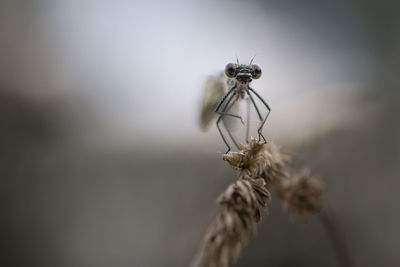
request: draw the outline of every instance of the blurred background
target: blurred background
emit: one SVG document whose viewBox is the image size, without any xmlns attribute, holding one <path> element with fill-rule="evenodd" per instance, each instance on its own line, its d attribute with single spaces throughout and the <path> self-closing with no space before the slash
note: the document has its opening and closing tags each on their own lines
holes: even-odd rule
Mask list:
<svg viewBox="0 0 400 267">
<path fill-rule="evenodd" d="M 62 0 L 21 1 L 2 0 L 0 4 L 0 252 L 0 266 L 188 266 L 207 226 L 218 210 L 215 199 L 235 178 L 235 173 L 221 158 L 225 146 L 214 126 L 206 133 L 201 132 L 198 125 L 202 89 L 208 76 L 216 74 L 237 57 L 245 64 L 256 54 L 255 62 L 263 67 L 263 76 L 252 85 L 271 106 L 272 111 L 263 134 L 294 156 L 296 166 L 307 166 L 323 180 L 326 188 L 325 199 L 348 247 L 354 266 L 399 266 L 400 218 L 399 210 L 400 166 L 399 88 L 400 84 L 400 22 L 398 1 L 351 0 L 185 1 L 90 1 Z M 303 223 L 294 222 L 282 212 L 279 201 L 274 194 L 270 210 L 235 266 L 340 266 L 331 244 L 319 221 L 313 218 Z"/>
</svg>

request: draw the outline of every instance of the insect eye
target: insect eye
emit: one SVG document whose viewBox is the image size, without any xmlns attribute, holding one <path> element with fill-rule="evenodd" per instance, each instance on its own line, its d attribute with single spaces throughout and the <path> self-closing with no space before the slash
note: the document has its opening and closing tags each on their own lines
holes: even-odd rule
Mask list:
<svg viewBox="0 0 400 267">
<path fill-rule="evenodd" d="M 225 69 L 225 73 L 227 77 L 232 78 L 234 77 L 236 70 L 236 65 L 232 63 L 230 63 L 226 65 Z"/>
<path fill-rule="evenodd" d="M 252 65 L 253 72 L 252 75 L 254 79 L 257 79 L 261 77 L 262 73 L 261 69 L 259 65 L 253 64 L 255 65 Z"/>
</svg>

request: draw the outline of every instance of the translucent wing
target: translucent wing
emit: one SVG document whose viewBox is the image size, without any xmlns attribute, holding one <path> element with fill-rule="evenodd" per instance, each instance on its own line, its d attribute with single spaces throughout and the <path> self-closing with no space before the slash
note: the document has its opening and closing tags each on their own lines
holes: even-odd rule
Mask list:
<svg viewBox="0 0 400 267">
<path fill-rule="evenodd" d="M 231 86 L 233 81 L 230 79 L 227 80 L 223 72 L 217 76 L 210 76 L 206 82 L 203 95 L 201 106 L 200 117 L 200 126 L 202 130 L 207 131 L 211 123 L 218 114 L 215 111 L 215 109 L 220 100 L 225 94 L 228 90 L 228 87 Z M 235 121 L 230 117 L 225 117 L 224 121 L 227 127 L 231 128 Z M 231 113 L 235 108 L 235 104 L 230 111 Z"/>
<path fill-rule="evenodd" d="M 211 123 L 216 116 L 215 109 L 219 101 L 222 97 L 228 90 L 226 82 L 226 78 L 225 78 L 223 73 L 219 74 L 221 75 L 215 76 L 210 76 L 206 82 L 204 89 L 200 113 L 200 127 L 204 131 L 208 129 Z"/>
</svg>

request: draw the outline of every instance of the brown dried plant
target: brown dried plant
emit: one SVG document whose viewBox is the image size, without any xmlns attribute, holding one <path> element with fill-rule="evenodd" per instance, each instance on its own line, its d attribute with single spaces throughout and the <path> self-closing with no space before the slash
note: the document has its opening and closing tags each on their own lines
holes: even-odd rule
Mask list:
<svg viewBox="0 0 400 267">
<path fill-rule="evenodd" d="M 293 175 L 292 178 L 277 186 L 277 190 L 279 195 L 283 202 L 283 207 L 285 211 L 291 215 L 294 219 L 300 219 L 307 218 L 312 212 L 320 210 L 322 202 L 321 199 L 322 186 L 321 182 L 317 179 L 311 176 L 309 170 L 305 169 Z"/>
<path fill-rule="evenodd" d="M 270 194 L 269 190 L 275 185 L 278 195 L 282 199 L 284 209 L 295 218 L 305 218 L 311 213 L 319 210 L 321 203 L 322 185 L 318 180 L 310 176 L 309 172 L 303 171 L 290 177 L 288 169 L 289 156 L 281 152 L 279 148 L 272 143 L 262 143 L 252 138 L 248 145 L 240 145 L 240 152 L 230 152 L 222 157 L 237 171 L 238 179 L 223 192 L 217 201 L 222 207 L 221 211 L 207 229 L 199 249 L 191 265 L 193 267 L 227 267 L 231 261 L 237 259 L 242 248 L 247 242 L 251 233 L 255 231 L 258 223 L 261 219 L 261 211 L 266 210 Z"/>
</svg>

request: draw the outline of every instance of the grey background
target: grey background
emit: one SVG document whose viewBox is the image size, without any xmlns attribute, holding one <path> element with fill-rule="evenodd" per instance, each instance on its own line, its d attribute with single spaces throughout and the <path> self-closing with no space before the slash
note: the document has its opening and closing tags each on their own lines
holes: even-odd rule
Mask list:
<svg viewBox="0 0 400 267">
<path fill-rule="evenodd" d="M 238 54 L 240 60 L 247 61 L 256 53 L 256 61 L 263 67 L 264 75 L 253 85 L 274 109 L 263 133 L 294 156 L 295 167 L 307 166 L 322 179 L 326 187 L 325 200 L 348 247 L 354 266 L 398 266 L 400 262 L 398 251 L 399 233 L 398 193 L 400 173 L 399 109 L 400 26 L 397 1 L 222 1 L 217 3 L 205 1 L 148 1 L 1 1 L 0 6 L 0 235 L 1 266 L 187 266 L 191 259 L 208 224 L 218 210 L 215 199 L 235 179 L 235 173 L 221 158 L 224 146 L 215 128 L 203 134 L 197 126 L 201 90 L 207 76 L 217 73 Z M 279 201 L 274 194 L 269 212 L 235 266 L 339 266 L 326 234 L 316 217 L 302 223 L 293 222 L 281 209 Z"/>
</svg>

